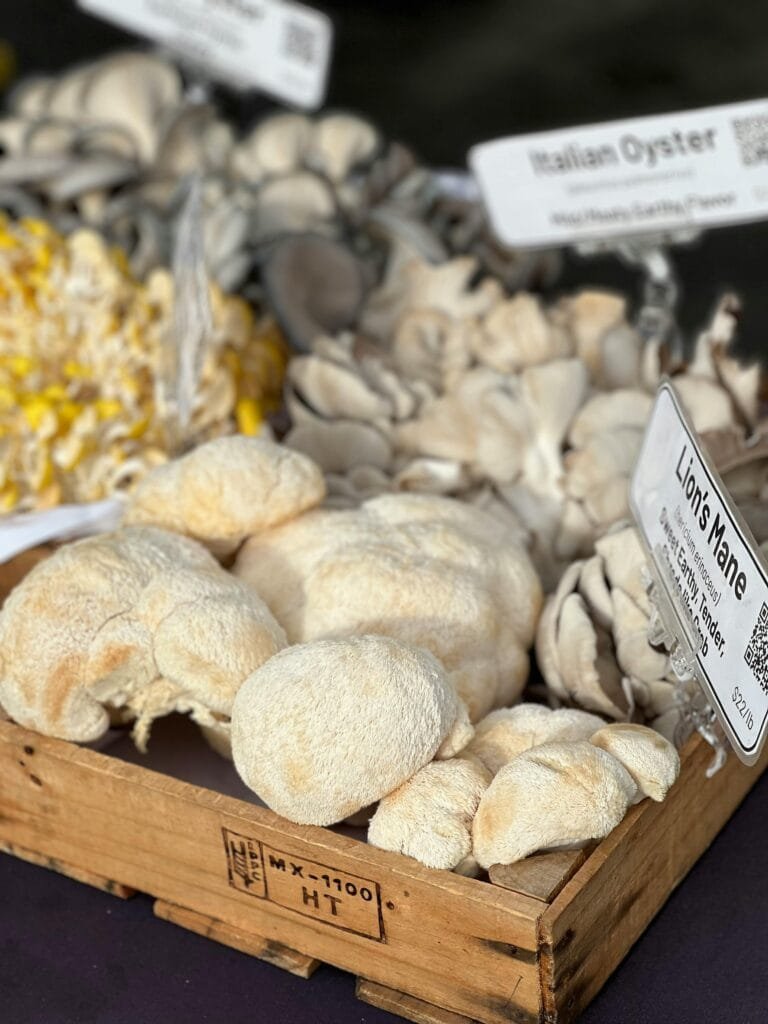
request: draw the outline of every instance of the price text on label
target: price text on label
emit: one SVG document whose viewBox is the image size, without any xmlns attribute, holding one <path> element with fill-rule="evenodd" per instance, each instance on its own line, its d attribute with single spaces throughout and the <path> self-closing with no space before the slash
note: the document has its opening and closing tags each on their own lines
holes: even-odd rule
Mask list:
<svg viewBox="0 0 768 1024">
<path fill-rule="evenodd" d="M 768 577 L 755 542 L 738 516 L 723 484 L 705 454 L 670 385 L 666 382 L 660 389 L 646 432 L 630 489 L 630 503 L 640 529 L 679 621 L 665 624 L 676 633 L 688 631 L 687 623 L 691 623 L 701 645 L 696 656 L 697 675 L 741 759 L 750 765 L 757 759 L 768 728 Z"/>
<path fill-rule="evenodd" d="M 767 99 L 660 116 L 647 117 L 500 139 L 473 147 L 469 157 L 497 234 L 507 245 L 533 247 L 674 231 L 768 218 L 768 103 Z"/>
</svg>

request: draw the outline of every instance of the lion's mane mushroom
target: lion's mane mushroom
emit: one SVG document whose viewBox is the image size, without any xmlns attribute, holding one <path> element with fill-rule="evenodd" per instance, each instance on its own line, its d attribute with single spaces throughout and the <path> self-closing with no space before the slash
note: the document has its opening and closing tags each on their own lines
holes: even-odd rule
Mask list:
<svg viewBox="0 0 768 1024">
<path fill-rule="evenodd" d="M 281 523 L 320 503 L 325 495 L 325 484 L 320 469 L 306 456 L 266 439 L 231 436 L 216 439 L 161 467 L 146 476 L 129 500 L 125 516 L 127 525 L 150 524 L 195 538 L 219 556 L 225 556 L 235 550 L 245 537 Z"/>
<path fill-rule="evenodd" d="M 473 873 L 471 861 L 471 826 L 480 800 L 491 780 L 491 775 L 478 759 L 463 754 L 459 757 L 428 764 L 395 790 L 381 800 L 370 822 L 367 840 L 374 846 L 410 856 L 429 867 Z"/>
<path fill-rule="evenodd" d="M 381 496 L 351 510 L 316 510 L 248 540 L 238 555 L 234 571 L 263 597 L 293 644 L 326 637 L 370 633 L 384 634 L 426 648 L 439 658 L 476 721 L 494 707 L 508 705 L 518 697 L 528 676 L 528 650 L 541 603 L 540 584 L 526 552 L 500 521 L 479 509 L 443 497 L 401 494 Z"/>
<path fill-rule="evenodd" d="M 547 742 L 586 740 L 606 724 L 598 716 L 576 709 L 565 708 L 554 710 L 539 704 L 523 703 L 511 708 L 503 708 L 492 712 L 476 724 L 474 738 L 468 746 L 467 753 L 476 756 L 493 775 L 523 751 Z"/>
<path fill-rule="evenodd" d="M 326 825 L 341 821 L 396 789 L 436 756 L 451 757 L 466 745 L 472 734 L 465 710 L 438 661 L 428 652 L 385 636 L 361 636 L 313 642 L 288 648 L 265 663 L 247 679 L 236 696 L 232 713 L 232 749 L 235 766 L 242 779 L 274 811 L 298 823 Z"/>
<path fill-rule="evenodd" d="M 229 714 L 236 691 L 249 674 L 286 644 L 284 633 L 257 594 L 222 570 L 210 554 L 194 541 L 153 528 L 131 527 L 62 547 L 37 565 L 10 594 L 0 615 L 0 702 L 18 723 L 50 735 L 85 743 L 99 738 L 109 726 L 109 709 L 123 709 L 137 720 L 133 736 L 143 749 L 152 719 L 174 710 L 189 711 L 196 721 L 210 725 Z"/>
<path fill-rule="evenodd" d="M 540 850 L 583 844 L 589 840 L 603 838 L 620 823 L 637 791 L 633 778 L 618 760 L 587 741 L 547 743 L 523 752 L 499 771 L 481 799 L 473 825 L 473 853 L 480 866 L 487 869 L 493 864 L 510 864 Z"/>
<path fill-rule="evenodd" d="M 680 769 L 680 757 L 673 744 L 653 730 L 640 725 L 625 723 L 614 723 L 605 726 L 590 737 L 590 742 L 604 750 L 622 763 L 634 780 L 638 789 L 638 800 L 647 797 L 659 802 L 663 801 L 668 791 L 678 777 Z"/>
</svg>

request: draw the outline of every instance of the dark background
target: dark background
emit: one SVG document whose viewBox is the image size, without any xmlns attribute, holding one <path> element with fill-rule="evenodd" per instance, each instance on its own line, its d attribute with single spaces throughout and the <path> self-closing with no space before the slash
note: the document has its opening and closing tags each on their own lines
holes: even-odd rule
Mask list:
<svg viewBox="0 0 768 1024">
<path fill-rule="evenodd" d="M 765 2 L 695 3 L 690 0 L 612 0 L 600 3 L 482 0 L 413 0 L 409 3 L 326 4 L 338 27 L 329 103 L 366 112 L 388 133 L 409 142 L 431 165 L 462 166 L 470 144 L 497 135 L 758 97 L 768 95 L 768 6 Z M 308 983 L 153 918 L 149 899 L 141 896 L 127 903 L 8 857 L 0 857 L 0 1021 L 10 1024 L 254 1024 L 382 1024 L 395 1018 L 354 1001 L 352 978 L 324 967 Z M 768 780 L 764 778 L 583 1017 L 584 1024 L 764 1024 L 768 1019 L 768 874 L 765 863 Z M 744 298 L 743 338 L 749 350 L 763 352 L 768 314 L 768 224 L 715 231 L 675 257 L 684 290 L 681 319 L 688 332 L 701 325 L 722 289 L 733 286 Z M 20 74 L 55 69 L 135 40 L 75 11 L 69 0 L 2 0 L 0 34 L 14 46 Z M 608 259 L 584 261 L 569 256 L 560 286 L 583 282 L 637 288 L 637 278 Z M 265 101 L 252 97 L 229 102 L 245 122 L 266 108 Z"/>
</svg>

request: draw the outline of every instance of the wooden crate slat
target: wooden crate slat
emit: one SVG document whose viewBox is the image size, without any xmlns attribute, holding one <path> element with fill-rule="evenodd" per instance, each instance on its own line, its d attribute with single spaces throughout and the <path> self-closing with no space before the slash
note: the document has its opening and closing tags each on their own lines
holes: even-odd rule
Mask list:
<svg viewBox="0 0 768 1024">
<path fill-rule="evenodd" d="M 510 865 L 492 865 L 489 872 L 490 881 L 495 885 L 550 903 L 586 859 L 587 851 L 582 849 L 557 851 L 532 855 L 523 860 Z"/>
<path fill-rule="evenodd" d="M 33 734 L 11 723 L 0 723 L 0 840 L 15 843 L 218 920 L 235 929 L 250 932 L 432 1003 L 490 1024 L 509 1022 L 511 1013 L 538 1015 L 540 1003 L 537 922 L 544 903 L 448 872 L 434 872 L 403 856 L 376 849 L 328 830 L 294 825 L 261 808 L 59 740 Z M 268 874 L 268 892 L 255 893 L 261 884 L 248 878 L 248 857 L 260 857 L 259 874 Z M 234 845 L 234 855 L 224 843 L 227 836 Z"/>
<path fill-rule="evenodd" d="M 747 769 L 731 752 L 724 768 L 709 780 L 704 775 L 714 753 L 702 738 L 694 734 L 683 752 L 681 776 L 662 804 L 647 800 L 631 809 L 624 821 L 600 844 L 545 912 L 540 920 L 543 1004 L 546 1021 L 571 1022 L 589 1003 L 673 891 L 720 830 L 768 764 L 768 747 L 756 766 Z M 685 941 L 685 922 L 680 922 L 681 942 Z"/>
<path fill-rule="evenodd" d="M 154 916 L 267 962 L 303 979 L 308 979 L 320 965 L 320 961 L 307 956 L 280 943 L 269 940 L 252 932 L 247 933 L 240 929 L 234 928 L 215 918 L 166 901 L 157 899 L 153 906 Z"/>
<path fill-rule="evenodd" d="M 477 1024 L 477 1022 L 465 1016 L 445 1010 L 397 991 L 359 977 L 356 983 L 356 997 L 364 1002 L 418 1024 Z"/>
<path fill-rule="evenodd" d="M 8 841 L 0 841 L 0 851 L 14 856 L 29 863 L 52 870 L 74 880 L 102 890 L 121 899 L 127 899 L 133 897 L 137 891 L 112 879 L 44 854 L 27 849 Z"/>
</svg>

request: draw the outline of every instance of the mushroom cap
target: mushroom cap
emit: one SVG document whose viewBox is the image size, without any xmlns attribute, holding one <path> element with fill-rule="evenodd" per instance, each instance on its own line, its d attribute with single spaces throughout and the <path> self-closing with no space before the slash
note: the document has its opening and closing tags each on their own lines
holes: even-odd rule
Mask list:
<svg viewBox="0 0 768 1024">
<path fill-rule="evenodd" d="M 356 509 L 314 511 L 280 527 L 249 539 L 238 555 L 234 573 L 255 587 L 286 631 L 291 643 L 302 643 L 325 637 L 372 633 L 395 637 L 429 650 L 441 660 L 475 721 L 495 706 L 506 705 L 518 697 L 528 676 L 528 652 L 541 602 L 540 584 L 526 552 L 499 520 L 477 508 L 438 496 L 397 494 L 375 497 Z"/>
<path fill-rule="evenodd" d="M 602 838 L 620 823 L 636 793 L 635 782 L 622 764 L 609 754 L 587 741 L 547 743 L 523 752 L 499 771 L 481 799 L 473 825 L 473 853 L 479 864 L 487 869 L 493 864 L 510 864 L 540 850 L 583 843 L 589 840 Z"/>
<path fill-rule="evenodd" d="M 0 618 L 0 702 L 19 723 L 49 735 L 84 742 L 96 739 L 108 729 L 109 717 L 105 705 L 131 708 L 141 720 L 140 743 L 150 719 L 173 709 L 192 710 L 204 717 L 213 711 L 228 715 L 235 692 L 248 674 L 285 644 L 285 635 L 257 595 L 224 572 L 204 548 L 184 537 L 149 527 L 130 527 L 65 546 L 37 565 L 9 595 Z"/>
<path fill-rule="evenodd" d="M 523 751 L 548 742 L 587 740 L 606 723 L 598 716 L 576 709 L 565 708 L 554 711 L 544 705 L 524 703 L 511 708 L 504 708 L 491 712 L 476 725 L 474 738 L 467 747 L 467 752 L 477 757 L 493 775 Z"/>
<path fill-rule="evenodd" d="M 325 485 L 321 470 L 307 456 L 265 439 L 236 436 L 227 436 L 210 441 L 178 459 L 157 468 L 145 477 L 128 501 L 125 517 L 127 525 L 151 524 L 195 538 L 217 554 L 224 555 L 236 549 L 245 537 L 281 523 L 320 503 L 325 495 Z"/>
<path fill-rule="evenodd" d="M 334 334 L 352 325 L 360 310 L 365 293 L 365 281 L 361 264 L 347 247 L 322 236 L 307 234 L 282 239 L 272 249 L 262 269 L 262 279 L 269 301 L 282 328 L 294 348 L 303 352 L 310 351 L 313 341 L 324 334 Z"/>
<path fill-rule="evenodd" d="M 360 636 L 341 639 L 325 640 L 287 648 L 264 664 L 247 679 L 236 696 L 232 712 L 232 749 L 235 766 L 242 779 L 272 809 L 297 823 L 327 825 L 338 822 L 390 793 L 430 762 L 455 728 L 468 740 L 461 705 L 439 662 L 429 653 L 385 636 Z"/>
<path fill-rule="evenodd" d="M 679 755 L 673 744 L 656 730 L 641 725 L 626 723 L 615 723 L 603 727 L 590 738 L 591 743 L 604 750 L 622 763 L 634 780 L 641 798 L 647 796 L 660 803 L 679 775 L 680 767 Z"/>
<path fill-rule="evenodd" d="M 412 857 L 429 867 L 453 870 L 471 854 L 471 825 L 481 797 L 490 782 L 491 777 L 478 760 L 462 757 L 428 764 L 402 785 L 382 799 L 369 824 L 368 840 L 372 845 Z"/>
</svg>

